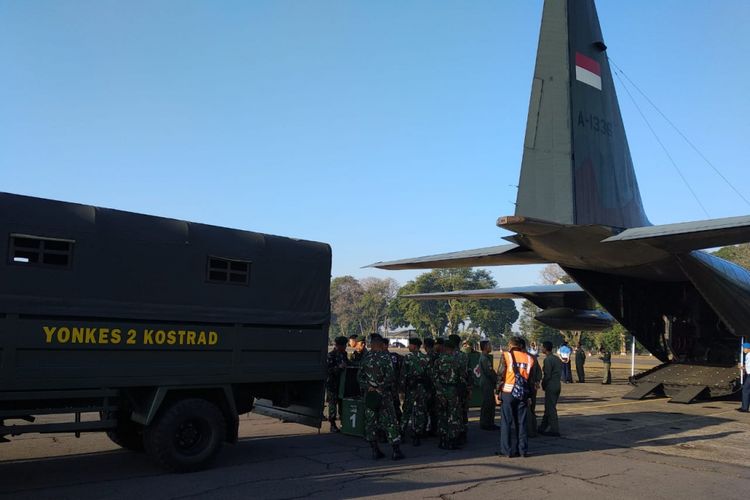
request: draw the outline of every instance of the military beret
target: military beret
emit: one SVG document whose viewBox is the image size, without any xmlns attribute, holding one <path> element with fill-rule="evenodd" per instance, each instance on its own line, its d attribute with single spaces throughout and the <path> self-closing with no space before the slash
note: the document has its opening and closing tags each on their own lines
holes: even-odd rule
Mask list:
<svg viewBox="0 0 750 500">
<path fill-rule="evenodd" d="M 435 343 L 438 345 L 445 345 L 445 339 L 441 337 L 435 340 Z"/>
<path fill-rule="evenodd" d="M 343 346 L 347 345 L 348 341 L 348 338 L 344 336 L 337 336 L 334 341 L 336 346 Z"/>
<path fill-rule="evenodd" d="M 412 345 L 420 346 L 422 345 L 422 341 L 419 338 L 415 337 L 409 339 L 409 344 Z"/>
<path fill-rule="evenodd" d="M 454 338 L 450 337 L 449 338 L 449 339 L 445 341 L 445 346 L 450 348 L 454 349 L 458 348 L 459 344 Z"/>
<path fill-rule="evenodd" d="M 375 333 L 370 335 L 370 343 L 384 343 L 385 339 L 379 334 Z"/>
<path fill-rule="evenodd" d="M 452 340 L 456 343 L 456 346 L 458 346 L 461 344 L 461 340 L 460 336 L 455 334 L 451 334 L 448 338 Z"/>
<path fill-rule="evenodd" d="M 435 343 L 435 340 L 432 338 L 426 338 L 424 341 L 424 345 L 431 348 L 434 347 Z"/>
</svg>

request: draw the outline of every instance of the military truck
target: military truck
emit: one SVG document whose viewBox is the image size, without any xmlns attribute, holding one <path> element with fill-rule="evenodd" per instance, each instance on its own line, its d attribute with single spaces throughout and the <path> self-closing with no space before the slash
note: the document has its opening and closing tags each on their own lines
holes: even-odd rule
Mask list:
<svg viewBox="0 0 750 500">
<path fill-rule="evenodd" d="M 330 308 L 329 297 L 331 248 L 326 244 L 0 192 L 0 235 L 5 241 L 0 268 L 0 441 L 25 433 L 106 432 L 115 443 L 130 450 L 145 451 L 169 471 L 191 471 L 207 467 L 225 442 L 237 442 L 239 415 L 251 411 L 319 428 L 321 421 Z"/>
</svg>

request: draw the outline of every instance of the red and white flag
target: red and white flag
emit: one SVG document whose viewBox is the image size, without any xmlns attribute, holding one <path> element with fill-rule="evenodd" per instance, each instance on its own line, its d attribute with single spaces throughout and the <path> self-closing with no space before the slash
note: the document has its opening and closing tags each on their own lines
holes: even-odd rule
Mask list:
<svg viewBox="0 0 750 500">
<path fill-rule="evenodd" d="M 576 52 L 576 56 L 575 60 L 576 64 L 576 80 L 577 80 L 595 88 L 598 90 L 602 90 L 601 75 L 601 68 L 599 63 L 592 59 L 580 53 Z"/>
</svg>

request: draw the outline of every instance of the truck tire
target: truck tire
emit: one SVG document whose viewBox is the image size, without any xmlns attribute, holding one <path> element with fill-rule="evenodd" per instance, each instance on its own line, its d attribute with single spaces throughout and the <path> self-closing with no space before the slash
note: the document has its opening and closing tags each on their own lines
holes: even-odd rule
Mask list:
<svg viewBox="0 0 750 500">
<path fill-rule="evenodd" d="M 226 422 L 224 416 L 218 407 L 212 403 L 203 399 L 185 399 L 174 402 L 149 426 L 145 430 L 144 441 L 147 453 L 166 469 L 175 472 L 189 472 L 203 469 L 209 466 L 223 444 L 226 434 Z"/>
</svg>

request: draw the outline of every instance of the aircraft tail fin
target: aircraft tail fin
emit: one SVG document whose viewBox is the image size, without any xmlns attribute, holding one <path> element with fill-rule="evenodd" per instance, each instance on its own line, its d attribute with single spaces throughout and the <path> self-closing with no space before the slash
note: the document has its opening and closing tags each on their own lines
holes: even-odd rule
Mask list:
<svg viewBox="0 0 750 500">
<path fill-rule="evenodd" d="M 625 228 L 651 225 L 644 212 L 626 137 L 596 10 L 593 0 L 545 0 L 524 145 L 524 151 L 515 214 L 562 224 L 597 225 Z"/>
</svg>

